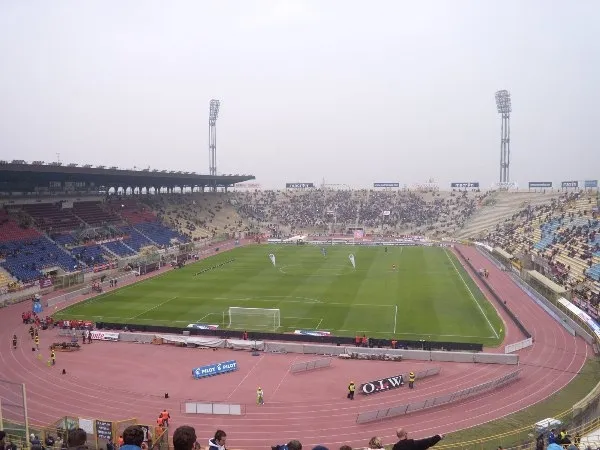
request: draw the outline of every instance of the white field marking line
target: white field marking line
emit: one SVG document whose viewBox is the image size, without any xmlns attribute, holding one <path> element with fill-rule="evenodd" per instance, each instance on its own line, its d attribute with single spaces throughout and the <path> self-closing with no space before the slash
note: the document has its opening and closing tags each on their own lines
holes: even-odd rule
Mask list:
<svg viewBox="0 0 600 450">
<path fill-rule="evenodd" d="M 424 333 L 419 333 L 397 332 L 396 335 L 402 335 L 420 337 L 453 337 L 472 338 L 487 339 L 494 338 L 494 336 L 480 336 L 448 334 Z M 355 330 L 340 329 L 336 330 L 331 331 L 346 332 L 358 333 L 379 334 L 388 335 L 389 337 L 389 332 L 382 331 L 360 330 Z"/>
<path fill-rule="evenodd" d="M 466 282 L 463 277 L 458 270 L 454 262 L 450 257 L 447 251 L 445 249 L 444 252 L 451 263 L 454 269 L 467 289 L 470 294 L 472 299 L 475 303 L 479 309 L 481 313 L 487 322 L 490 328 L 494 334 L 497 339 L 499 337 L 493 326 L 477 300 Z"/>
<path fill-rule="evenodd" d="M 177 298 L 179 297 L 175 296 L 167 300 L 136 315 L 126 319 L 127 320 L 131 320 L 136 319 L 136 318 L 154 310 L 160 307 Z"/>
<path fill-rule="evenodd" d="M 323 320 L 323 318 L 321 318 L 318 324 L 315 329 L 316 330 L 318 330 Z"/>
<path fill-rule="evenodd" d="M 244 382 L 248 377 L 256 368 L 264 358 L 265 357 L 264 355 L 259 357 L 260 358 L 256 363 L 250 370 L 242 379 L 239 383 L 230 393 L 227 397 L 226 399 L 229 400 L 235 392 Z"/>
<path fill-rule="evenodd" d="M 351 308 L 355 306 L 374 307 L 394 307 L 397 305 L 391 304 L 384 305 L 378 304 L 366 304 L 354 303 L 350 304 L 344 303 L 328 302 L 318 301 L 320 300 L 305 298 L 308 300 L 314 300 L 309 303 L 323 303 L 324 305 L 345 306 Z M 268 301 L 264 299 L 271 298 L 279 298 L 284 299 L 288 297 L 282 296 L 262 296 L 260 297 L 250 297 L 238 299 L 234 298 L 224 297 L 217 297 L 212 300 L 244 301 L 265 301 Z M 288 303 L 308 303 L 304 301 L 283 300 L 283 302 Z M 200 299 L 203 297 L 180 297 L 178 298 L 195 299 Z M 302 299 L 303 297 L 291 297 L 294 298 L 298 298 Z"/>
<path fill-rule="evenodd" d="M 258 301 L 271 302 L 272 300 L 267 299 L 282 299 L 283 302 L 292 303 L 324 303 L 317 299 L 305 297 L 298 297 L 276 296 L 261 296 L 259 297 L 246 297 L 242 298 L 226 297 L 215 297 L 210 300 L 224 300 L 244 302 L 251 301 Z M 192 297 L 188 296 L 186 297 L 181 297 L 179 298 L 192 299 L 203 299 L 203 297 Z M 297 299 L 299 300 L 286 300 L 289 298 Z"/>
<path fill-rule="evenodd" d="M 276 388 L 273 392 L 272 397 L 274 398 L 276 393 L 277 393 L 283 382 L 289 373 L 289 369 L 288 369 L 280 381 Z M 293 360 L 290 365 L 290 367 L 293 366 L 293 365 L 300 356 L 301 355 L 297 355 Z"/>
</svg>

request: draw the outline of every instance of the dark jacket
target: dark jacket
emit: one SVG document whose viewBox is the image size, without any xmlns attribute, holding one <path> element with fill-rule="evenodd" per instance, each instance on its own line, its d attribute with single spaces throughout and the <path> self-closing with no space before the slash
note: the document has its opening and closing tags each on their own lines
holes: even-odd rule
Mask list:
<svg viewBox="0 0 600 450">
<path fill-rule="evenodd" d="M 400 440 L 394 445 L 393 450 L 425 450 L 433 446 L 438 443 L 441 439 L 440 435 L 436 435 L 432 437 L 419 440 L 409 439 Z"/>
</svg>

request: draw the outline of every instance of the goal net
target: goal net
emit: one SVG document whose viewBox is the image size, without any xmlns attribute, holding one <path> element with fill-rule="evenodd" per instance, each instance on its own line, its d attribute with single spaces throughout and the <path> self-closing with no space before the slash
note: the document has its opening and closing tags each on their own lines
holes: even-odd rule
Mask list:
<svg viewBox="0 0 600 450">
<path fill-rule="evenodd" d="M 251 308 L 236 307 L 229 307 L 228 313 L 229 315 L 229 328 L 247 329 L 270 329 L 274 330 L 280 327 L 280 309 Z"/>
</svg>

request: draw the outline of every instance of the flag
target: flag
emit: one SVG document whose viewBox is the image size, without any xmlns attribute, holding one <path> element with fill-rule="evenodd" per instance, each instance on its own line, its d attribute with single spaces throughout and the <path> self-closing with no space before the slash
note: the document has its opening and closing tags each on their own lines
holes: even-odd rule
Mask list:
<svg viewBox="0 0 600 450">
<path fill-rule="evenodd" d="M 362 239 L 364 236 L 364 231 L 362 230 L 355 230 L 354 233 L 354 239 Z"/>
<path fill-rule="evenodd" d="M 384 212 L 383 210 L 383 216 L 390 216 L 391 212 L 389 210 L 385 210 Z"/>
</svg>

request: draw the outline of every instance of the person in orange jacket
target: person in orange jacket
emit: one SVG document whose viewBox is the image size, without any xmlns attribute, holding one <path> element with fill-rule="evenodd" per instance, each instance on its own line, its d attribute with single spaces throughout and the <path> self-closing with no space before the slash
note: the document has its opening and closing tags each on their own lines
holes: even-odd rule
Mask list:
<svg viewBox="0 0 600 450">
<path fill-rule="evenodd" d="M 160 416 L 162 417 L 164 426 L 167 427 L 169 426 L 169 422 L 170 416 L 169 412 L 165 409 L 161 412 L 161 414 Z"/>
</svg>

